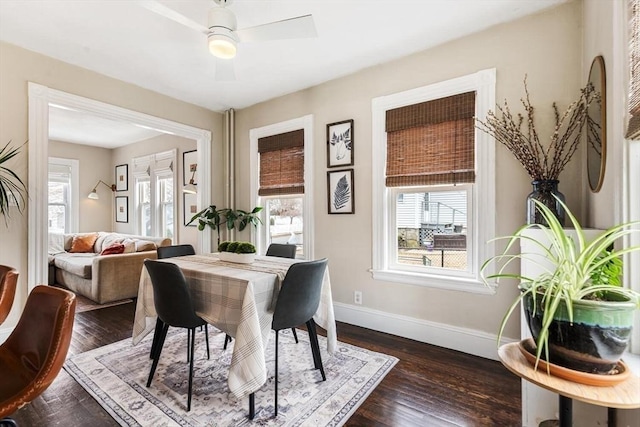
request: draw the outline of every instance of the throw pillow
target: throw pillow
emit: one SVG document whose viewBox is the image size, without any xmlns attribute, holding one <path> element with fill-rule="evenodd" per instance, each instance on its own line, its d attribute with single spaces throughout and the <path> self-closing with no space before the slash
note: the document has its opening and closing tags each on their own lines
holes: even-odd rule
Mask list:
<svg viewBox="0 0 640 427">
<path fill-rule="evenodd" d="M 124 253 L 125 247 L 123 244 L 119 243 L 115 243 L 108 247 L 103 250 L 100 254 L 103 255 L 121 254 Z"/>
<path fill-rule="evenodd" d="M 95 242 L 98 237 L 98 233 L 93 233 L 89 234 L 76 235 L 74 236 L 72 242 L 69 252 L 74 253 L 88 253 L 93 252 L 93 246 Z"/>
<path fill-rule="evenodd" d="M 136 248 L 135 241 L 132 239 L 125 239 L 121 242 L 124 246 L 124 252 L 122 253 L 132 253 L 136 252 Z"/>
<path fill-rule="evenodd" d="M 135 242 L 136 248 L 136 252 L 149 251 L 156 250 L 157 248 L 155 243 L 151 241 L 143 240 L 138 240 Z"/>
</svg>

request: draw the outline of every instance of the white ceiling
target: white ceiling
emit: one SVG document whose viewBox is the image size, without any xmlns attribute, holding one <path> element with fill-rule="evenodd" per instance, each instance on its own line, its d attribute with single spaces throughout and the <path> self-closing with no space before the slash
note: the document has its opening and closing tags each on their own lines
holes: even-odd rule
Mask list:
<svg viewBox="0 0 640 427">
<path fill-rule="evenodd" d="M 208 52 L 205 35 L 151 12 L 135 0 L 0 0 L 0 40 L 188 102 L 216 111 L 232 108 L 239 109 L 285 94 L 297 91 L 467 35 L 563 3 L 568 0 L 235 0 L 229 7 L 237 15 L 238 29 L 312 13 L 318 34 L 317 38 L 239 44 L 237 57 L 233 60 L 236 81 L 215 81 L 216 59 Z M 163 4 L 206 26 L 208 9 L 216 6 L 211 0 L 160 0 Z"/>
</svg>

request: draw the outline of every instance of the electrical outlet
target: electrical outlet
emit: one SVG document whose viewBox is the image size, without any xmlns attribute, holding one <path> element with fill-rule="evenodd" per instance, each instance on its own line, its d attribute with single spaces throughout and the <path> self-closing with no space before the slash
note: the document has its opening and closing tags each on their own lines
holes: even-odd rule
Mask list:
<svg viewBox="0 0 640 427">
<path fill-rule="evenodd" d="M 360 291 L 354 291 L 354 303 L 359 305 L 362 304 L 362 292 Z"/>
</svg>

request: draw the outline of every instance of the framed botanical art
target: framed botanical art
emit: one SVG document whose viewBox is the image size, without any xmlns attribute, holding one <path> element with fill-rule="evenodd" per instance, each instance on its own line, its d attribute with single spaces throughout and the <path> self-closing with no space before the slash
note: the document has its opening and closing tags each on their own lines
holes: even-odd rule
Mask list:
<svg viewBox="0 0 640 427">
<path fill-rule="evenodd" d="M 194 221 L 193 223 L 188 225 L 188 223 L 193 216 L 198 212 L 197 205 L 197 194 L 187 193 L 183 193 L 183 222 L 185 226 L 190 226 L 195 227 L 198 225 L 198 221 Z"/>
<path fill-rule="evenodd" d="M 353 143 L 354 133 L 354 121 L 352 119 L 333 123 L 327 125 L 327 166 L 328 168 L 354 165 Z"/>
<path fill-rule="evenodd" d="M 128 196 L 116 196 L 115 199 L 116 218 L 116 222 L 123 223 L 128 223 Z"/>
<path fill-rule="evenodd" d="M 328 198 L 328 214 L 351 214 L 355 213 L 354 196 L 354 169 L 344 169 L 346 170 L 331 171 L 327 171 Z"/>
<path fill-rule="evenodd" d="M 128 191 L 128 164 L 122 164 L 115 167 L 115 173 L 116 191 L 120 192 L 121 191 Z"/>
<path fill-rule="evenodd" d="M 193 150 L 191 151 L 183 152 L 183 186 L 185 186 L 193 180 L 193 184 L 197 186 L 197 173 L 196 175 L 197 167 L 197 150 Z"/>
</svg>

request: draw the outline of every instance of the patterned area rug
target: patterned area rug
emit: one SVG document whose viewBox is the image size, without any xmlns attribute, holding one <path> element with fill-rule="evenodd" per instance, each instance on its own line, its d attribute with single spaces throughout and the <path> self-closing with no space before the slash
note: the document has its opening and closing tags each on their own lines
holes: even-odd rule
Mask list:
<svg viewBox="0 0 640 427">
<path fill-rule="evenodd" d="M 65 369 L 123 426 L 340 426 L 348 419 L 397 362 L 397 358 L 339 342 L 336 353 L 329 358 L 324 337 L 319 336 L 327 382 L 322 382 L 319 371 L 313 369 L 313 361 L 307 333 L 298 329 L 299 344 L 295 343 L 290 330 L 282 331 L 280 336 L 279 365 L 279 415 L 273 417 L 274 403 L 274 339 L 269 340 L 267 356 L 269 371 L 267 382 L 255 395 L 256 415 L 253 421 L 248 420 L 248 398 L 239 400 L 230 393 L 226 380 L 232 352 L 231 343 L 227 350 L 222 350 L 225 334 L 214 330 L 209 331 L 211 359 L 207 361 L 204 332 L 196 332 L 196 359 L 194 363 L 193 393 L 191 411 L 186 411 L 188 382 L 187 339 L 185 330 L 170 328 L 153 382 L 148 389 L 145 384 L 152 364 L 149 355 L 152 333 L 134 347 L 128 339 L 75 356 L 66 362 Z"/>
</svg>

